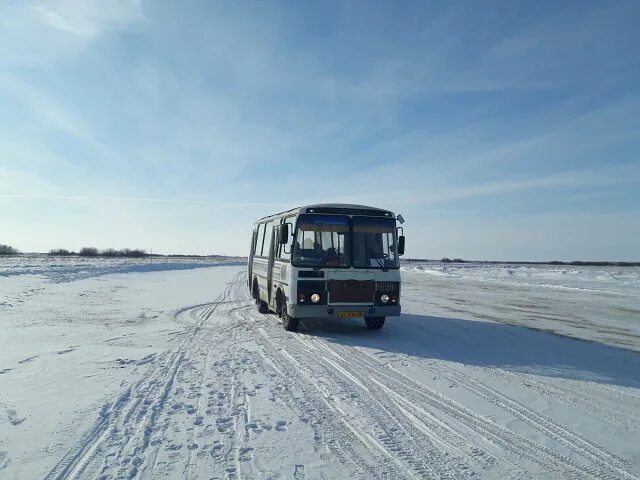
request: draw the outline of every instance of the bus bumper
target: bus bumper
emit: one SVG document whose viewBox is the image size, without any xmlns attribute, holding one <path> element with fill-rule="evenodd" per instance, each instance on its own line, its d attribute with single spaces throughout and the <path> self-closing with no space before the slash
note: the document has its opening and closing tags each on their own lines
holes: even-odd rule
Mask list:
<svg viewBox="0 0 640 480">
<path fill-rule="evenodd" d="M 361 315 L 361 317 L 376 317 L 399 316 L 401 313 L 401 305 L 383 306 L 355 305 L 351 306 L 343 305 L 330 306 L 324 305 L 288 305 L 288 312 L 292 317 L 299 318 L 324 318 L 328 317 L 335 318 L 344 318 L 340 313 L 349 314 L 355 313 Z"/>
</svg>

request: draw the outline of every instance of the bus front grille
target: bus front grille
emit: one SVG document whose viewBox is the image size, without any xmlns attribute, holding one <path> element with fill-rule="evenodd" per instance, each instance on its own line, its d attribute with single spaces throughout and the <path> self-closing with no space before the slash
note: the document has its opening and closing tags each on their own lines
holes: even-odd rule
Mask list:
<svg viewBox="0 0 640 480">
<path fill-rule="evenodd" d="M 330 303 L 372 303 L 373 300 L 375 284 L 373 280 L 364 281 L 356 280 L 330 280 L 329 283 Z"/>
<path fill-rule="evenodd" d="M 389 294 L 399 294 L 399 290 L 400 284 L 399 282 L 387 281 L 380 281 L 376 283 L 376 292 L 383 292 Z"/>
</svg>

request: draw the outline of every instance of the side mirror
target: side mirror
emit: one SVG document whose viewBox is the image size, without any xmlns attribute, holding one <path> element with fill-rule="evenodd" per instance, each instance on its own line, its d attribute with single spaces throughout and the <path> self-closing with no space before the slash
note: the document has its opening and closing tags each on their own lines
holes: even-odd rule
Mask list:
<svg viewBox="0 0 640 480">
<path fill-rule="evenodd" d="M 400 256 L 404 255 L 405 251 L 405 236 L 403 235 L 398 238 L 398 255 Z"/>
<path fill-rule="evenodd" d="M 279 227 L 278 234 L 278 239 L 280 244 L 286 244 L 288 243 L 289 235 L 289 224 L 285 223 Z"/>
</svg>

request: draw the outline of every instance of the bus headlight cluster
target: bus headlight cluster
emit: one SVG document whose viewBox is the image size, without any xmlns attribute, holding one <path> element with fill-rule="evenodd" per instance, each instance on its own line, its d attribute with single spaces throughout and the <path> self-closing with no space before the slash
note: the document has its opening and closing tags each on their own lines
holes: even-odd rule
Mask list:
<svg viewBox="0 0 640 480">
<path fill-rule="evenodd" d="M 385 304 L 389 302 L 390 298 L 387 294 L 382 294 L 380 297 L 380 301 Z"/>
<path fill-rule="evenodd" d="M 311 302 L 315 304 L 319 303 L 321 299 L 320 295 L 316 293 L 315 293 L 310 296 L 310 298 Z"/>
</svg>

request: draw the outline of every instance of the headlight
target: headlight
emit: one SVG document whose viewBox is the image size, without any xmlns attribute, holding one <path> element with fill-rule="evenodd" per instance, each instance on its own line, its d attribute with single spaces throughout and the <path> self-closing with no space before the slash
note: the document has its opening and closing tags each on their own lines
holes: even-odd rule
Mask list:
<svg viewBox="0 0 640 480">
<path fill-rule="evenodd" d="M 321 298 L 319 294 L 315 293 L 310 296 L 310 299 L 312 303 L 319 303 Z"/>
<path fill-rule="evenodd" d="M 386 294 L 382 294 L 380 297 L 381 302 L 384 303 L 388 303 L 389 299 L 389 296 Z"/>
</svg>

